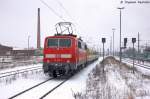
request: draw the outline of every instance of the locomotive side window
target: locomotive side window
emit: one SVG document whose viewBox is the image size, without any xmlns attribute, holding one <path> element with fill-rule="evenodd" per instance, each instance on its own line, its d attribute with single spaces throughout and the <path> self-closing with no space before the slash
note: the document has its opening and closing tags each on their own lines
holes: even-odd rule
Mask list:
<svg viewBox="0 0 150 99">
<path fill-rule="evenodd" d="M 78 48 L 86 50 L 87 48 L 87 47 L 83 42 L 79 41 L 78 42 Z"/>
<path fill-rule="evenodd" d="M 59 47 L 70 47 L 71 45 L 71 40 L 69 39 L 59 39 Z"/>
<path fill-rule="evenodd" d="M 85 43 L 85 50 L 87 50 L 87 45 Z"/>
<path fill-rule="evenodd" d="M 85 45 L 86 44 L 82 43 L 82 49 L 86 50 L 85 49 Z"/>
<path fill-rule="evenodd" d="M 58 47 L 58 39 L 54 39 L 50 38 L 49 40 L 48 38 L 48 47 Z"/>
<path fill-rule="evenodd" d="M 82 46 L 81 48 L 81 43 L 82 42 L 78 41 L 78 48 L 80 48 L 81 50 Z"/>
</svg>

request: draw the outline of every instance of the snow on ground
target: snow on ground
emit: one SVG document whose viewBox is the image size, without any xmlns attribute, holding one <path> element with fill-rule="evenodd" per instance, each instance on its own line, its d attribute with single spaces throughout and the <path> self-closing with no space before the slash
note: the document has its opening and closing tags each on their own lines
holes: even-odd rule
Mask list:
<svg viewBox="0 0 150 99">
<path fill-rule="evenodd" d="M 148 69 L 138 66 L 136 66 L 136 64 L 135 65 L 135 66 L 138 71 L 142 72 L 142 74 L 150 76 L 150 69 Z M 127 64 L 131 67 L 133 67 L 133 63 L 132 62 L 133 60 L 129 58 L 124 58 L 123 57 L 122 62 Z M 150 68 L 150 62 L 143 62 L 145 63 L 141 62 L 138 62 L 138 60 L 134 60 L 136 61 L 134 62 L 138 64 L 144 65 L 148 65 Z M 118 60 L 119 60 L 119 57 L 114 57 Z M 130 63 L 126 61 L 126 60 L 130 61 Z"/>
<path fill-rule="evenodd" d="M 12 68 L 8 68 L 0 70 L 0 73 L 11 72 L 11 71 L 15 71 L 28 68 L 37 67 L 42 67 L 42 64 L 40 63 L 38 64 L 34 64 L 23 66 L 16 67 Z"/>
<path fill-rule="evenodd" d="M 135 63 L 136 69 L 141 72 L 142 72 L 142 74 L 146 75 L 150 75 L 150 69 L 148 69 L 138 66 L 137 67 Z M 128 58 L 125 60 L 131 61 L 131 63 L 127 62 L 123 60 L 123 62 L 127 64 L 131 67 L 133 66 L 132 60 L 133 62 L 133 60 Z M 134 62 L 138 64 L 144 65 L 148 65 L 150 68 L 150 63 L 148 62 L 143 62 L 145 63 L 141 62 L 140 63 L 137 61 Z"/>
<path fill-rule="evenodd" d="M 13 95 L 30 87 L 45 80 L 49 78 L 46 74 L 45 76 L 41 70 L 40 71 L 34 72 L 29 72 L 26 74 L 22 74 L 18 76 L 22 76 L 18 78 L 20 79 L 15 79 L 18 77 L 14 76 L 14 78 L 9 81 L 7 81 L 7 79 L 6 78 L 4 82 L 3 80 L 5 79 L 0 79 L 0 90 L 1 96 L 0 94 L 0 99 L 6 99 Z M 87 67 L 80 71 L 76 74 L 70 79 L 65 83 L 53 92 L 44 99 L 74 99 L 73 94 L 73 93 L 80 92 L 84 90 L 85 90 L 86 84 L 86 79 L 88 78 L 88 74 L 96 65 L 97 64 L 103 59 L 101 58 L 99 58 L 99 60 L 87 66 Z M 37 93 L 43 94 L 47 91 L 49 90 L 61 81 L 64 81 L 60 79 L 56 80 L 56 79 L 49 82 L 45 85 L 42 85 L 45 87 L 38 88 L 38 90 L 35 89 L 31 92 L 33 93 L 26 93 L 26 94 L 21 96 L 21 98 L 18 97 L 18 99 L 35 99 L 39 98 L 39 94 Z M 14 70 L 15 70 L 22 67 L 16 67 L 18 68 L 14 68 Z M 39 66 L 42 64 L 39 64 L 35 66 Z M 23 67 L 26 68 L 26 67 L 27 66 Z M 5 71 L 10 71 L 8 70 L 7 70 Z M 30 67 L 32 67 L 31 65 Z M 40 92 L 39 90 L 40 89 Z"/>
<path fill-rule="evenodd" d="M 61 80 L 56 79 L 52 80 L 41 85 L 40 86 L 33 89 L 13 99 L 38 99 L 46 93 L 51 89 L 55 87 L 53 86 L 56 86 L 62 82 Z M 50 97 L 49 99 L 51 99 Z M 54 99 L 56 99 L 55 97 Z"/>
<path fill-rule="evenodd" d="M 24 66 L 29 66 L 33 64 L 37 64 L 42 63 L 43 56 L 36 56 L 24 57 L 20 56 L 20 57 L 17 58 L 19 59 L 16 59 L 12 57 L 3 57 L 1 58 L 0 56 L 0 70 L 5 70 L 6 69 L 13 68 L 21 66 L 21 67 Z"/>
<path fill-rule="evenodd" d="M 101 59 L 103 58 L 99 58 L 99 60 L 91 64 L 87 67 L 80 71 L 76 74 L 70 79 L 50 94 L 43 99 L 150 99 L 150 70 L 144 69 L 140 67 L 136 67 L 136 71 L 133 75 L 132 69 L 132 65 L 128 63 L 126 64 L 121 64 L 121 68 L 118 61 L 111 58 L 112 59 L 107 58 L 103 62 L 105 65 L 104 74 L 102 68 L 102 64 L 100 64 Z M 26 74 L 15 75 L 10 81 L 9 77 L 4 79 L 0 79 L 0 99 L 6 99 L 15 94 L 34 85 L 43 81 L 44 81 L 49 78 L 47 75 L 43 74 L 42 70 L 40 70 L 36 72 L 29 72 Z M 55 79 L 49 82 L 48 82 L 40 87 L 37 88 L 32 90 L 32 92 L 28 92 L 23 95 L 20 96 L 22 97 L 17 97 L 17 99 L 37 99 L 42 95 L 48 91 L 59 83 L 65 79 Z M 42 66 L 42 64 L 38 64 L 36 65 L 27 66 L 27 67 Z M 20 67 L 14 68 L 14 70 L 22 68 L 26 68 L 26 66 L 24 67 Z M 13 69 L 8 69 L 4 71 L 9 71 Z M 20 76 L 19 78 L 17 77 Z"/>
<path fill-rule="evenodd" d="M 10 79 L 8 78 L 1 79 L 0 86 L 0 90 L 1 96 L 0 94 L 0 99 L 7 99 L 13 95 L 26 89 L 31 87 L 32 86 L 41 82 L 44 81 L 50 77 L 44 75 L 42 71 L 40 70 L 41 71 L 28 72 L 27 74 L 23 74 L 14 76 L 15 77 Z M 19 80 L 18 78 L 19 75 Z"/>
<path fill-rule="evenodd" d="M 86 85 L 86 90 L 75 94 L 76 98 L 77 99 L 150 99 L 150 76 L 142 74 L 142 72 L 136 70 L 134 75 L 131 67 L 123 63 L 120 64 L 118 60 L 116 60 L 112 57 L 108 57 L 100 64 L 95 67 L 89 75 Z M 104 73 L 102 67 L 104 63 Z"/>
<path fill-rule="evenodd" d="M 73 94 L 74 93 L 81 92 L 85 90 L 86 86 L 86 80 L 88 77 L 88 73 L 90 73 L 90 72 L 96 65 L 97 64 L 102 60 L 102 57 L 100 57 L 99 60 L 89 65 L 87 65 L 89 66 L 80 71 L 72 77 L 72 78 L 57 89 L 46 97 L 43 99 L 74 99 Z"/>
</svg>

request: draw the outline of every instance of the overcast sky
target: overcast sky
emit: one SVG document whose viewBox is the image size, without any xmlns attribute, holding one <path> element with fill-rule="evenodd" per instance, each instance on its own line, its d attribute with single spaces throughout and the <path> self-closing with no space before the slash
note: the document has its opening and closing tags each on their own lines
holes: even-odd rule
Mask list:
<svg viewBox="0 0 150 99">
<path fill-rule="evenodd" d="M 73 22 L 76 26 L 77 33 L 73 33 L 82 37 L 84 41 L 88 42 L 92 46 L 98 46 L 102 47 L 101 40 L 102 37 L 107 37 L 107 42 L 106 44 L 108 48 L 110 45 L 110 38 L 112 35 L 112 28 L 116 28 L 115 35 L 115 47 L 117 48 L 119 45 L 119 11 L 116 7 L 126 7 L 122 12 L 122 33 L 123 37 L 128 37 L 131 43 L 131 37 L 137 37 L 137 33 L 140 32 L 140 37 L 142 45 L 148 40 L 150 40 L 150 4 L 120 4 L 120 0 L 42 0 L 45 2 L 60 16 L 67 21 Z M 5 45 L 22 48 L 27 48 L 27 43 L 28 35 L 30 35 L 30 47 L 36 47 L 37 27 L 37 8 L 41 8 L 41 43 L 43 47 L 45 37 L 50 35 L 54 35 L 55 31 L 54 29 L 55 24 L 63 20 L 60 18 L 39 0 L 0 0 L 0 43 Z"/>
</svg>

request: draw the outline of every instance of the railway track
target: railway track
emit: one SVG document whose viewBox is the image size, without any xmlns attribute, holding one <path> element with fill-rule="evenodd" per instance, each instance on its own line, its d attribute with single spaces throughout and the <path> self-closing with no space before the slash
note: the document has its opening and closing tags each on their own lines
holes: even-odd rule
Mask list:
<svg viewBox="0 0 150 99">
<path fill-rule="evenodd" d="M 38 67 L 33 67 L 22 69 L 12 71 L 0 73 L 0 78 L 2 78 L 14 75 L 24 73 L 30 71 L 32 71 L 42 69 L 42 67 L 40 66 Z"/>
<path fill-rule="evenodd" d="M 134 63 L 136 66 L 142 67 L 150 70 L 150 65 L 148 65 L 144 64 Z M 122 61 L 127 62 L 131 64 L 133 64 L 133 62 L 133 61 L 125 59 Z"/>
<path fill-rule="evenodd" d="M 66 82 L 68 79 L 69 81 L 70 76 L 69 78 L 62 81 L 57 82 L 58 84 L 51 86 L 49 84 L 54 82 L 49 82 L 55 79 L 53 78 L 51 78 L 40 83 L 33 86 L 18 93 L 8 98 L 9 99 L 13 99 L 17 98 L 20 99 L 20 96 L 22 98 L 26 98 L 27 99 L 26 96 L 29 96 L 31 98 L 28 94 L 28 93 L 32 93 L 30 95 L 32 94 L 32 96 L 35 95 L 36 99 L 43 99 L 44 98 L 51 93 L 56 89 Z M 38 96 L 34 94 L 35 90 L 37 91 L 35 92 L 39 92 L 43 89 L 45 89 L 43 93 L 42 91 L 42 95 L 39 96 L 39 93 Z M 43 88 L 41 88 L 42 85 Z M 48 89 L 45 88 L 48 87 Z"/>
<path fill-rule="evenodd" d="M 38 99 L 42 99 L 48 95 L 56 89 L 67 81 L 69 80 L 67 79 L 65 80 L 50 90 L 42 96 Z"/>
<path fill-rule="evenodd" d="M 14 95 L 7 99 L 12 99 L 28 91 L 32 90 L 32 89 L 41 85 L 55 78 L 51 78 L 49 79 L 44 81 L 33 86 L 18 93 Z"/>
</svg>

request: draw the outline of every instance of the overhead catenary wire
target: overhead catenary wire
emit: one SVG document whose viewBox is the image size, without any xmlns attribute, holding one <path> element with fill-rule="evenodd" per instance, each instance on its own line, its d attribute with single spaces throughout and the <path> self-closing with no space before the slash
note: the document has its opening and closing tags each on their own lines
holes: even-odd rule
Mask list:
<svg viewBox="0 0 150 99">
<path fill-rule="evenodd" d="M 45 2 L 42 0 L 40 0 L 41 2 L 42 3 L 47 7 L 58 17 L 64 21 L 67 21 L 59 14 L 50 6 Z M 59 1 L 56 2 L 60 4 L 59 5 L 63 8 L 63 11 L 64 9 L 66 13 L 70 18 L 71 19 L 77 24 L 75 21 L 75 19 L 73 19 L 69 13 L 65 8 L 61 2 Z M 74 23 L 73 25 L 75 26 Z"/>
<path fill-rule="evenodd" d="M 55 0 L 65 12 L 67 15 L 67 17 L 68 15 L 70 19 L 76 22 L 75 20 L 68 11 L 59 0 Z"/>
<path fill-rule="evenodd" d="M 58 17 L 64 21 L 67 21 L 59 14 L 51 7 L 45 2 L 42 0 L 40 0 L 41 2 L 42 3 L 49 9 Z"/>
<path fill-rule="evenodd" d="M 69 12 L 64 6 L 60 0 L 55 0 L 55 3 L 56 1 L 65 12 L 69 18 L 73 21 L 74 21 L 75 25 L 73 24 L 76 28 L 75 24 L 76 25 L 81 29 L 79 30 L 83 31 L 83 30 L 76 20 L 75 20 Z"/>
<path fill-rule="evenodd" d="M 71 15 L 68 11 L 59 0 L 56 0 L 56 1 L 65 12 L 69 18 L 73 21 L 75 22 L 73 23 L 76 23 L 72 25 L 74 25 L 76 27 L 75 25 L 76 24 L 77 25 L 80 29 L 80 31 L 84 31 L 82 28 L 78 23 Z M 62 17 L 64 16 L 62 16 L 58 13 L 50 6 L 45 2 L 42 0 L 40 0 L 41 2 L 42 3 L 50 10 L 58 17 L 62 20 L 65 21 L 67 21 Z M 74 30 L 77 31 L 76 29 Z M 84 32 L 84 33 L 85 33 L 86 32 Z"/>
</svg>

